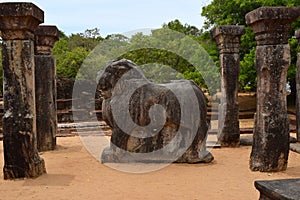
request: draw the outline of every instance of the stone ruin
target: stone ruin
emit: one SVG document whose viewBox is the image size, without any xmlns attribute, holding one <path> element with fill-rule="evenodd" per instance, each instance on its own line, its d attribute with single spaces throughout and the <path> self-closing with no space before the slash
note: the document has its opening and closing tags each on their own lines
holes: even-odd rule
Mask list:
<svg viewBox="0 0 300 200">
<path fill-rule="evenodd" d="M 256 180 L 254 184 L 256 188 L 260 193 L 260 200 L 282 200 L 284 199 L 295 200 L 300 198 L 299 192 L 300 190 L 300 179 L 282 179 L 280 180 L 275 180 L 257 181 Z"/>
<path fill-rule="evenodd" d="M 4 179 L 11 179 L 25 177 L 36 177 L 46 172 L 44 160 L 40 158 L 37 149 L 36 117 L 35 98 L 35 79 L 34 72 L 35 68 L 34 59 L 34 32 L 44 20 L 44 12 L 34 5 L 29 3 L 9 3 L 3 4 L 0 4 L 0 28 L 2 33 L 3 43 L 3 60 L 4 82 L 4 115 L 3 119 L 4 145 L 4 156 L 5 160 L 4 169 Z"/>
<path fill-rule="evenodd" d="M 289 117 L 287 113 L 286 88 L 286 83 L 287 71 L 290 64 L 290 48 L 288 42 L 290 37 L 291 23 L 300 17 L 300 7 L 261 7 L 247 14 L 246 19 L 247 24 L 252 27 L 257 42 L 255 67 L 258 75 L 257 96 L 257 108 L 255 116 L 255 125 L 253 135 L 253 140 L 250 167 L 252 171 L 282 171 L 286 169 L 288 160 L 290 136 L 289 135 Z M 239 40 L 244 31 L 244 27 L 240 26 L 221 26 L 212 30 L 211 34 L 212 38 L 216 41 L 220 54 L 222 93 L 219 115 L 219 141 L 222 146 L 234 147 L 239 145 L 238 111 L 237 96 L 237 79 L 239 71 Z M 297 107 L 297 126 L 299 123 L 299 106 Z M 299 141 L 299 129 L 297 127 Z"/>
<path fill-rule="evenodd" d="M 51 54 L 55 43 L 59 38 L 59 31 L 56 26 L 39 26 L 35 33 L 35 76 L 36 96 L 37 138 L 37 145 L 38 151 L 45 151 L 54 150 L 56 146 L 57 121 L 56 92 L 56 76 L 55 78 L 56 71 L 55 58 Z"/>
<path fill-rule="evenodd" d="M 239 48 L 240 44 L 240 38 L 245 32 L 245 26 L 219 26 L 211 31 L 211 35 L 212 39 L 216 41 L 220 54 L 221 78 L 221 99 L 219 108 L 218 127 L 218 140 L 222 147 L 238 147 L 240 144 L 239 112 L 238 99 L 238 80 L 240 68 Z"/>
<path fill-rule="evenodd" d="M 267 172 L 274 171 L 282 171 L 286 169 L 288 161 L 290 133 L 289 128 L 289 117 L 287 113 L 287 102 L 286 98 L 287 94 L 286 89 L 287 71 L 291 62 L 290 47 L 287 40 L 290 38 L 291 24 L 300 17 L 300 7 L 262 7 L 251 12 L 246 15 L 246 22 L 253 29 L 257 43 L 256 52 L 256 58 L 255 65 L 258 77 L 257 90 L 257 109 L 255 117 L 254 138 L 250 162 L 250 170 Z"/>
<path fill-rule="evenodd" d="M 206 149 L 207 128 L 206 117 L 206 101 L 203 93 L 200 88 L 190 81 L 179 81 L 171 83 L 159 85 L 149 82 L 137 66 L 129 60 L 123 59 L 108 64 L 104 70 L 100 72 L 98 79 L 98 88 L 104 98 L 103 103 L 103 118 L 108 125 L 112 128 L 111 146 L 104 150 L 102 157 L 102 162 L 163 162 L 196 163 L 203 162 L 207 163 L 213 161 L 213 156 Z"/>
<path fill-rule="evenodd" d="M 37 177 L 46 172 L 44 160 L 38 155 L 38 146 L 43 150 L 55 149 L 55 136 L 57 128 L 56 118 L 55 93 L 55 61 L 51 54 L 51 50 L 58 37 L 58 31 L 56 27 L 39 27 L 39 24 L 44 22 L 44 12 L 32 3 L 0 3 L 0 29 L 2 34 L 3 44 L 2 51 L 4 78 L 4 105 L 3 128 L 4 162 L 4 179 L 29 178 Z M 38 101 L 35 100 L 38 96 Z"/>
<path fill-rule="evenodd" d="M 297 89 L 296 96 L 296 127 L 297 141 L 300 142 L 300 51 L 297 56 L 297 62 L 296 79 L 296 91 Z M 298 41 L 299 46 L 300 44 L 300 30 L 296 30 L 295 32 L 295 36 Z"/>
<path fill-rule="evenodd" d="M 125 60 L 111 62 L 105 70 L 112 70 L 114 76 L 104 73 L 99 80 L 99 88 L 104 92 L 103 113 L 103 118 L 113 129 L 110 147 L 103 152 L 103 162 L 160 161 L 171 161 L 193 163 L 213 161 L 213 157 L 206 149 L 205 143 L 207 135 L 206 112 L 205 100 L 202 91 L 193 84 L 187 81 L 173 83 L 166 87 L 152 84 L 144 77 L 133 63 Z M 4 137 L 4 179 L 26 178 L 34 178 L 46 172 L 44 160 L 39 156 L 38 151 L 53 150 L 56 145 L 57 117 L 55 71 L 55 59 L 50 55 L 54 44 L 60 34 L 55 26 L 39 26 L 44 20 L 44 12 L 32 3 L 0 3 L 0 26 L 3 42 L 4 100 L 3 133 Z M 288 41 L 292 22 L 300 17 L 300 7 L 262 7 L 251 12 L 246 15 L 247 24 L 253 28 L 257 42 L 255 66 L 258 74 L 257 107 L 255 118 L 254 138 L 250 163 L 251 171 L 284 171 L 287 166 L 289 150 L 289 119 L 287 114 L 286 97 L 286 75 L 290 62 L 290 52 Z M 219 116 L 222 121 L 219 130 L 219 139 L 222 146 L 235 147 L 239 145 L 239 137 L 237 91 L 237 79 L 239 72 L 239 48 L 240 38 L 244 31 L 244 26 L 222 26 L 212 30 L 212 38 L 217 42 L 220 54 L 222 85 L 222 97 Z M 181 112 L 182 99 L 177 96 L 184 96 L 189 89 L 197 96 L 195 103 L 199 107 L 188 110 L 188 114 Z M 115 119 L 113 108 L 118 108 L 124 116 L 120 115 L 123 127 L 119 127 L 119 121 Z M 299 93 L 297 99 L 297 129 L 298 141 L 300 140 L 299 121 Z M 130 93 L 122 88 L 132 88 L 142 85 L 128 98 Z M 153 155 L 144 160 L 135 154 L 146 155 L 142 153 Z M 196 120 L 195 124 L 193 120 L 181 121 L 181 117 L 189 117 Z M 124 74 L 133 80 L 120 78 Z M 299 91 L 299 77 L 297 76 L 297 90 Z M 129 112 L 122 112 L 125 108 L 129 108 Z M 295 36 L 299 40 L 299 30 Z M 297 75 L 299 75 L 299 58 Z M 198 116 L 195 110 L 199 110 Z"/>
</svg>

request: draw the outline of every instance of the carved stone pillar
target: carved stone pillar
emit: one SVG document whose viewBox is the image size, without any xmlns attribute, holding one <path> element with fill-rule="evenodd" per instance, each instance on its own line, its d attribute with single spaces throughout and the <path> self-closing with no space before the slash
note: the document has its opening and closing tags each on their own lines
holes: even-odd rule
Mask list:
<svg viewBox="0 0 300 200">
<path fill-rule="evenodd" d="M 2 60 L 4 75 L 4 115 L 3 119 L 4 151 L 4 179 L 12 179 L 25 177 L 30 178 L 37 177 L 46 172 L 44 161 L 39 155 L 37 150 L 36 133 L 35 83 L 34 79 L 35 75 L 34 50 L 34 32 L 38 25 L 43 22 L 44 16 L 43 11 L 31 3 L 0 3 L 0 29 L 2 33 L 3 44 L 2 51 Z"/>
<path fill-rule="evenodd" d="M 298 53 L 297 62 L 296 79 L 296 89 L 297 93 L 296 96 L 296 129 L 297 141 L 300 142 L 300 52 Z M 298 41 L 298 42 L 300 46 L 300 30 L 297 30 L 295 33 L 295 35 Z"/>
<path fill-rule="evenodd" d="M 36 88 L 35 92 L 36 100 L 37 130 L 37 146 L 39 151 L 45 151 L 54 150 L 56 146 L 57 121 L 56 102 L 56 62 L 55 58 L 51 54 L 55 43 L 59 38 L 59 31 L 56 26 L 40 26 L 35 32 L 35 80 Z"/>
<path fill-rule="evenodd" d="M 240 40 L 241 36 L 245 33 L 245 26 L 220 26 L 212 30 L 211 34 L 212 38 L 216 41 L 220 54 L 221 78 L 221 91 L 222 95 L 220 104 L 219 109 L 219 120 L 218 135 L 219 141 L 222 147 L 235 147 L 239 146 L 240 142 L 239 117 L 238 94 L 238 80 L 240 69 L 240 59 L 239 54 Z"/>
<path fill-rule="evenodd" d="M 246 15 L 246 21 L 253 29 L 257 43 L 256 52 L 256 68 L 258 77 L 257 94 L 257 109 L 255 117 L 254 137 L 250 163 L 251 170 L 256 171 L 268 172 L 275 171 L 284 171 L 287 167 L 289 151 L 289 117 L 287 113 L 286 86 L 287 71 L 290 64 L 290 47 L 287 40 L 290 38 L 291 23 L 300 16 L 300 7 L 261 7 L 251 12 Z"/>
</svg>

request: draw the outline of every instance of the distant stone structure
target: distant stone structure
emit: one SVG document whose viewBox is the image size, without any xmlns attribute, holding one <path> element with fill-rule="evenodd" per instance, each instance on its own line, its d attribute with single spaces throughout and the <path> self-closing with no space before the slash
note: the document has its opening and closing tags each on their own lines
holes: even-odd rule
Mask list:
<svg viewBox="0 0 300 200">
<path fill-rule="evenodd" d="M 296 79 L 296 112 L 296 129 L 297 141 L 300 142 L 300 51 L 298 54 L 297 62 Z M 298 42 L 300 46 L 300 30 L 296 30 L 298 31 L 295 31 L 295 35 L 298 41 Z"/>
<path fill-rule="evenodd" d="M 128 60 L 123 59 L 109 63 L 105 69 L 99 75 L 98 87 L 103 97 L 103 118 L 112 129 L 111 145 L 102 153 L 102 162 L 173 162 L 188 163 L 211 162 L 214 158 L 206 149 L 206 140 L 208 128 L 206 121 L 206 103 L 204 95 L 200 88 L 190 81 L 182 81 L 161 85 L 157 85 L 149 82 L 136 65 Z M 195 93 L 195 97 L 189 96 L 190 92 Z"/>
<path fill-rule="evenodd" d="M 240 143 L 239 115 L 238 96 L 238 80 L 240 69 L 240 59 L 239 54 L 240 40 L 241 36 L 245 33 L 245 26 L 219 26 L 211 31 L 211 35 L 212 39 L 216 41 L 220 54 L 221 78 L 221 91 L 222 95 L 219 108 L 219 117 L 218 136 L 219 142 L 222 147 L 238 147 Z"/>
<path fill-rule="evenodd" d="M 287 113 L 286 88 L 286 81 L 287 71 L 290 64 L 290 47 L 287 40 L 290 38 L 291 23 L 297 19 L 300 15 L 300 7 L 261 7 L 247 14 L 246 19 L 247 24 L 252 27 L 254 32 L 257 43 L 256 52 L 256 69 L 258 77 L 257 90 L 257 109 L 255 117 L 254 137 L 250 163 L 251 170 L 264 172 L 281 171 L 286 170 L 287 166 L 289 151 L 289 117 Z"/>
<path fill-rule="evenodd" d="M 37 147 L 39 151 L 45 151 L 54 150 L 56 146 L 57 121 L 56 90 L 56 61 L 52 55 L 52 49 L 55 43 L 59 38 L 59 31 L 56 26 L 46 26 L 42 25 L 35 32 L 35 83 L 36 91 L 35 89 L 36 103 L 37 127 Z"/>
<path fill-rule="evenodd" d="M 44 12 L 32 3 L 0 3 L 0 29 L 2 33 L 3 45 L 2 60 L 4 75 L 4 104 L 3 133 L 4 137 L 3 141 L 4 147 L 4 179 L 27 178 L 37 177 L 46 172 L 44 160 L 39 155 L 37 150 L 36 115 L 35 88 L 35 73 L 34 50 L 34 31 L 39 27 L 37 26 L 44 21 Z"/>
</svg>

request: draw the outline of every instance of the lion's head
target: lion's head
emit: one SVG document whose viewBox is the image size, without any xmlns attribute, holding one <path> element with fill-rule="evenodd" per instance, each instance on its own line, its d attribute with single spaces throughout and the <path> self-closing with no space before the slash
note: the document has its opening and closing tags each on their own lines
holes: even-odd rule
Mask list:
<svg viewBox="0 0 300 200">
<path fill-rule="evenodd" d="M 122 78 L 123 80 L 138 79 L 146 79 L 145 77 L 139 68 L 131 61 L 126 59 L 122 59 L 120 60 L 116 60 L 109 63 L 108 64 L 104 69 L 98 72 L 97 81 L 98 82 L 97 89 L 100 91 L 103 98 L 110 98 L 112 95 L 112 91 L 116 85 L 118 81 Z"/>
</svg>

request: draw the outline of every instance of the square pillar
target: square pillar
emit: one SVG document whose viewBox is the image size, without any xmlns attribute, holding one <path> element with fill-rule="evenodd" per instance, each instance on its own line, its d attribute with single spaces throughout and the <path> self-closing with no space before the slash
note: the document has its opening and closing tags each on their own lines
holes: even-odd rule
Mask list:
<svg viewBox="0 0 300 200">
<path fill-rule="evenodd" d="M 220 143 L 222 147 L 238 147 L 240 143 L 239 115 L 238 96 L 238 80 L 240 69 L 240 59 L 239 54 L 240 40 L 241 36 L 245 33 L 245 26 L 219 26 L 211 31 L 211 36 L 213 40 L 217 43 L 218 49 L 220 53 L 221 79 L 221 91 L 222 95 L 220 104 L 219 109 L 219 115 L 218 138 Z"/>
<path fill-rule="evenodd" d="M 37 130 L 37 147 L 39 151 L 45 151 L 54 150 L 56 146 L 57 120 L 56 93 L 56 62 L 55 58 L 51 54 L 55 43 L 59 38 L 59 31 L 56 26 L 46 26 L 42 25 L 35 32 L 35 82 L 36 88 L 35 92 L 36 100 Z"/>
<path fill-rule="evenodd" d="M 287 95 L 286 88 L 287 71 L 291 61 L 290 48 L 288 41 L 290 37 L 291 24 L 300 16 L 300 7 L 261 7 L 247 14 L 246 19 L 247 24 L 252 27 L 255 34 L 255 38 L 257 42 L 256 53 L 256 60 L 255 65 L 258 77 L 257 94 L 257 108 L 255 116 L 254 136 L 250 162 L 250 168 L 254 171 L 269 172 L 284 171 L 287 167 L 289 152 L 289 117 L 287 113 L 287 103 L 286 99 Z"/>
<path fill-rule="evenodd" d="M 4 179 L 29 178 L 35 178 L 46 172 L 44 161 L 39 155 L 37 150 L 36 133 L 35 86 L 34 39 L 34 32 L 38 25 L 44 21 L 44 12 L 32 3 L 0 3 L 0 29 L 2 33 L 3 44 L 2 49 L 2 60 L 4 75 L 4 106 L 3 127 L 4 163 Z"/>
<path fill-rule="evenodd" d="M 297 62 L 296 79 L 296 112 L 296 129 L 297 141 L 300 142 L 300 53 L 299 51 L 297 58 Z M 298 42 L 300 46 L 300 30 L 296 30 L 298 31 L 295 31 L 295 36 L 298 41 Z"/>
</svg>

